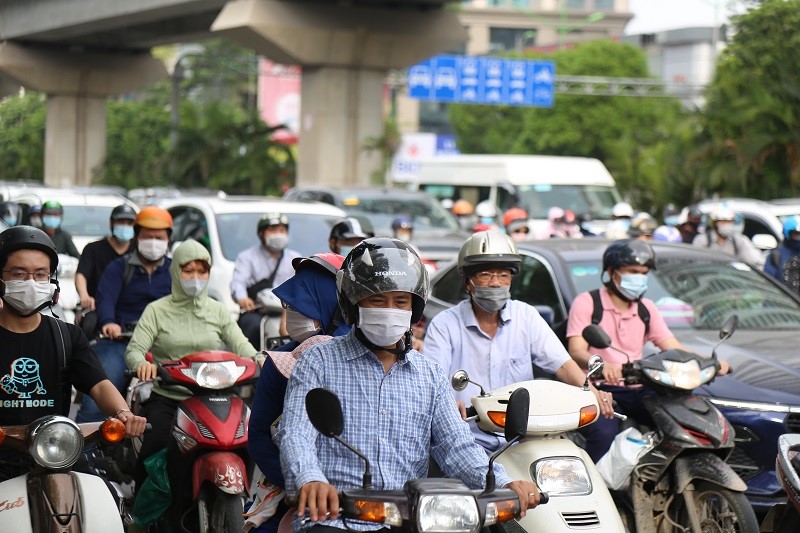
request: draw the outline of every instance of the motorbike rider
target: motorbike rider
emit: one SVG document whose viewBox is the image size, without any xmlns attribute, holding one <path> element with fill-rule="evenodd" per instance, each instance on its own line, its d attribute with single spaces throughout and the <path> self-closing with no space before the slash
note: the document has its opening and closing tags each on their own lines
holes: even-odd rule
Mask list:
<svg viewBox="0 0 800 533">
<path fill-rule="evenodd" d="M 800 255 L 800 216 L 795 215 L 786 217 L 783 224 L 783 240 L 778 248 L 770 252 L 764 266 L 764 272 L 783 283 L 784 281 L 784 268 L 788 261 L 796 256 Z"/>
<path fill-rule="evenodd" d="M 97 340 L 95 350 L 109 378 L 120 390 L 124 390 L 128 380 L 124 375 L 125 365 L 124 356 L 126 344 L 123 334 L 123 327 L 127 329 L 138 321 L 147 304 L 170 293 L 171 285 L 169 270 L 171 261 L 167 256 L 173 221 L 169 212 L 159 207 L 151 206 L 142 209 L 136 216 L 134 223 L 135 246 L 132 251 L 108 264 L 101 277 L 96 294 L 96 306 L 98 325 L 104 338 Z M 88 422 L 98 420 L 99 416 L 96 406 L 90 399 L 84 399 L 75 420 Z"/>
<path fill-rule="evenodd" d="M 503 216 L 503 223 L 506 233 L 516 242 L 526 241 L 529 237 L 530 230 L 528 225 L 529 217 L 528 213 L 524 209 L 517 207 L 512 207 L 505 212 Z"/>
<path fill-rule="evenodd" d="M 263 315 L 257 310 L 256 296 L 261 290 L 278 286 L 292 276 L 294 272 L 291 265 L 293 259 L 301 256 L 298 252 L 287 248 L 289 221 L 286 215 L 278 213 L 269 213 L 261 217 L 257 224 L 258 243 L 242 251 L 236 258 L 231 284 L 232 295 L 242 311 L 238 323 L 245 335 L 256 349 L 261 347 L 260 328 Z"/>
<path fill-rule="evenodd" d="M 126 204 L 121 204 L 112 209 L 109 221 L 111 235 L 87 244 L 82 251 L 75 276 L 75 285 L 79 295 L 81 308 L 95 310 L 95 296 L 102 272 L 109 263 L 127 253 L 131 242 L 134 236 L 134 224 L 137 212 L 130 206 Z"/>
<path fill-rule="evenodd" d="M 0 217 L 9 228 L 17 225 L 21 223 L 22 210 L 20 205 L 16 202 L 9 201 L 0 202 Z"/>
<path fill-rule="evenodd" d="M 358 217 L 350 216 L 337 221 L 332 228 L 329 237 L 329 246 L 331 251 L 342 256 L 346 256 L 353 247 L 364 239 L 374 236 L 374 231 L 369 220 L 363 217 Z"/>
<path fill-rule="evenodd" d="M 100 363 L 78 327 L 39 313 L 43 309 L 54 304 L 58 296 L 58 285 L 54 276 L 59 259 L 51 239 L 41 230 L 28 226 L 16 226 L 0 233 L 0 299 L 0 343 L 4 348 L 0 353 L 0 367 L 5 369 L 0 380 L 0 426 L 29 424 L 39 417 L 56 413 L 66 416 L 69 412 L 71 390 L 73 386 L 96 401 L 105 416 L 115 417 L 124 422 L 127 436 L 138 436 L 144 431 L 146 420 L 131 413 L 118 389 L 107 379 Z M 22 460 L 23 455 L 4 448 L 0 452 L 0 480 L 9 479 L 27 471 L 27 462 Z"/>
<path fill-rule="evenodd" d="M 259 354 L 244 335 L 224 305 L 208 296 L 207 291 L 212 259 L 206 248 L 195 240 L 189 238 L 175 249 L 169 271 L 172 280 L 171 293 L 147 305 L 144 310 L 125 351 L 125 362 L 141 381 L 153 380 L 157 374 L 156 363 L 180 358 L 190 353 L 204 350 L 219 349 L 223 346 L 242 357 L 256 358 Z M 152 423 L 152 430 L 145 434 L 137 460 L 135 476 L 136 487 L 140 487 L 146 476 L 144 460 L 164 447 L 168 448 L 167 459 L 173 503 L 169 512 L 174 525 L 191 502 L 190 475 L 193 456 L 180 453 L 171 432 L 174 417 L 180 402 L 190 396 L 187 390 L 180 387 L 163 387 L 156 381 L 150 396 L 142 405 L 142 413 Z M 145 360 L 148 350 L 152 353 L 152 363 Z"/>
<path fill-rule="evenodd" d="M 272 439 L 271 426 L 283 411 L 284 396 L 289 378 L 296 362 L 306 350 L 318 343 L 348 333 L 352 328 L 343 321 L 338 307 L 335 277 L 345 258 L 333 253 L 319 253 L 307 258 L 294 259 L 295 275 L 275 289 L 274 293 L 286 305 L 288 334 L 293 340 L 275 351 L 270 351 L 263 365 L 253 400 L 248 437 L 248 450 L 269 484 L 259 488 L 265 492 L 247 514 L 266 512 L 259 518 L 254 517 L 249 519 L 260 526 L 255 531 L 275 532 L 286 507 L 266 508 L 276 506 L 284 488 L 284 479 L 280 467 L 280 451 Z M 273 501 L 264 501 L 271 492 Z"/>
<path fill-rule="evenodd" d="M 628 230 L 628 234 L 629 238 L 643 240 L 652 240 L 654 236 L 654 233 L 658 226 L 656 220 L 648 213 L 644 212 L 640 212 L 632 219 L 631 224 Z"/>
<path fill-rule="evenodd" d="M 491 390 L 513 383 L 534 378 L 532 365 L 536 365 L 565 383 L 582 387 L 586 376 L 565 350 L 561 342 L 547 323 L 531 305 L 510 298 L 510 287 L 514 276 L 520 272 L 521 258 L 514 243 L 508 236 L 498 232 L 487 231 L 474 234 L 465 241 L 458 254 L 457 266 L 469 297 L 458 304 L 436 315 L 428 325 L 425 341 L 424 354 L 438 363 L 449 376 L 459 369 L 466 370 L 472 379 Z M 470 424 L 476 441 L 491 452 L 500 448 L 505 442 L 502 436 L 483 433 L 472 420 Z M 471 393 L 467 391 L 453 392 L 464 417 L 464 406 L 470 402 Z M 599 400 L 610 398 L 610 394 L 594 390 Z M 614 414 L 609 406 L 602 409 L 604 416 Z"/>
<path fill-rule="evenodd" d="M 653 301 L 643 296 L 647 288 L 648 273 L 656 268 L 656 258 L 652 247 L 645 241 L 634 239 L 613 242 L 603 253 L 601 282 L 604 286 L 597 292 L 602 310 L 602 316 L 598 325 L 610 336 L 612 346 L 623 352 L 626 356 L 615 350 L 608 348 L 602 350 L 589 346 L 582 336 L 583 328 L 593 323 L 594 297 L 590 292 L 582 293 L 576 297 L 570 310 L 567 328 L 568 349 L 571 356 L 582 368 L 586 368 L 591 354 L 600 354 L 604 358 L 603 378 L 605 383 L 598 388 L 612 394 L 620 412 L 629 414 L 640 421 L 649 421 L 649 416 L 641 401 L 641 395 L 647 393 L 640 389 L 620 386 L 623 363 L 642 359 L 645 344 L 649 341 L 662 350 L 675 349 L 687 350 L 673 335 Z M 596 462 L 606 453 L 619 430 L 619 420 L 609 417 L 600 418 L 583 430 L 587 440 L 587 453 Z M 604 397 L 601 406 L 605 414 L 611 403 L 610 398 Z M 723 373 L 727 373 L 727 363 L 722 361 Z"/>
<path fill-rule="evenodd" d="M 617 202 L 612 209 L 612 221 L 604 233 L 604 237 L 608 239 L 623 239 L 628 238 L 628 230 L 630 227 L 632 219 L 634 215 L 634 211 L 630 203 L 626 202 Z"/>
<path fill-rule="evenodd" d="M 42 208 L 41 204 L 34 204 L 29 209 L 28 214 L 30 225 L 37 228 L 41 228 L 42 226 L 41 212 Z"/>
<path fill-rule="evenodd" d="M 730 254 L 758 268 L 762 268 L 764 264 L 764 258 L 751 241 L 736 228 L 737 216 L 733 210 L 725 206 L 721 206 L 710 213 L 708 217 L 709 225 L 704 234 L 697 235 L 692 244 L 699 247 L 704 247 Z"/>
<path fill-rule="evenodd" d="M 683 243 L 692 244 L 694 240 L 701 232 L 701 228 L 703 213 L 696 205 L 693 205 L 688 208 L 686 218 L 678 223 L 677 227 L 681 234 Z"/>
<path fill-rule="evenodd" d="M 351 333 L 311 347 L 296 364 L 289 381 L 284 412 L 279 428 L 282 467 L 288 493 L 298 496 L 299 515 L 307 506 L 312 524 L 302 525 L 296 517 L 292 529 L 322 533 L 339 532 L 346 527 L 339 519 L 338 490 L 361 487 L 363 463 L 355 454 L 342 454 L 338 443 L 319 435 L 310 423 L 304 408 L 306 392 L 315 387 L 327 387 L 336 391 L 344 406 L 348 438 L 365 454 L 380 473 L 373 482 L 377 490 L 400 490 L 408 480 L 426 477 L 431 453 L 450 477 L 457 478 L 473 489 L 484 486 L 488 463 L 487 456 L 475 442 L 449 396 L 449 379 L 435 363 L 410 347 L 411 325 L 420 319 L 429 291 L 427 271 L 412 247 L 398 239 L 374 238 L 363 241 L 350 252 L 337 275 L 338 302 L 345 322 L 353 326 Z M 494 464 L 499 486 L 505 486 L 517 492 L 523 511 L 538 504 L 540 495 L 535 483 L 529 480 L 512 481 L 499 464 Z"/>
<path fill-rule="evenodd" d="M 71 234 L 61 228 L 64 210 L 60 202 L 53 200 L 47 200 L 42 205 L 41 212 L 42 228 L 45 232 L 52 240 L 58 253 L 65 254 L 79 259 L 80 254 L 74 244 Z"/>
</svg>

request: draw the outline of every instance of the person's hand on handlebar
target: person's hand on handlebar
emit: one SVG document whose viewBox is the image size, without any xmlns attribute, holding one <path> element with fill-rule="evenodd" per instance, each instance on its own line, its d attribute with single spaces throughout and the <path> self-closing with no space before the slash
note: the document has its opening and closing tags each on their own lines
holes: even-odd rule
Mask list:
<svg viewBox="0 0 800 533">
<path fill-rule="evenodd" d="M 596 388 L 592 385 L 590 388 L 597 398 L 600 409 L 600 415 L 610 419 L 614 417 L 613 401 L 613 397 L 611 393 L 606 391 L 602 391 Z"/>
<path fill-rule="evenodd" d="M 238 300 L 237 303 L 242 311 L 246 311 L 247 312 L 252 311 L 256 309 L 255 303 L 250 297 L 245 297 Z"/>
<path fill-rule="evenodd" d="M 139 380 L 144 381 L 149 381 L 155 379 L 157 376 L 157 367 L 154 363 L 144 362 L 139 365 L 136 369 L 136 373 Z"/>
<path fill-rule="evenodd" d="M 618 363 L 610 362 L 605 362 L 603 369 L 603 378 L 606 384 L 615 386 L 619 384 L 622 379 L 622 365 Z"/>
<path fill-rule="evenodd" d="M 121 337 L 122 329 L 120 325 L 113 323 L 109 323 L 104 325 L 101 329 L 101 333 L 106 337 L 110 339 L 117 339 Z"/>
<path fill-rule="evenodd" d="M 520 503 L 520 512 L 517 518 L 522 518 L 526 515 L 526 510 L 534 508 L 540 503 L 541 494 L 537 485 L 533 481 L 517 480 L 509 483 L 504 487 L 514 491 L 518 496 Z"/>
<path fill-rule="evenodd" d="M 466 420 L 467 418 L 466 406 L 465 406 L 464 402 L 460 400 L 456 400 L 456 404 L 459 412 L 461 416 L 462 420 Z"/>
<path fill-rule="evenodd" d="M 304 516 L 307 507 L 311 522 L 337 519 L 339 515 L 339 502 L 337 490 L 331 485 L 327 483 L 318 481 L 312 481 L 301 486 L 300 488 L 297 506 L 299 516 Z"/>
<path fill-rule="evenodd" d="M 80 305 L 81 307 L 90 311 L 95 311 L 95 299 L 87 294 L 80 296 Z"/>
</svg>

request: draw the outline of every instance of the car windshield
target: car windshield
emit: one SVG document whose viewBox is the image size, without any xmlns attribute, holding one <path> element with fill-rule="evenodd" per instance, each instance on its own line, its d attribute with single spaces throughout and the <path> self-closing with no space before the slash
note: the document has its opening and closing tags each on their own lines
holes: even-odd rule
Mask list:
<svg viewBox="0 0 800 533">
<path fill-rule="evenodd" d="M 454 217 L 433 198 L 418 198 L 383 196 L 373 196 L 352 195 L 343 197 L 343 205 L 349 214 L 366 216 L 372 223 L 375 230 L 380 233 L 391 233 L 391 224 L 395 217 L 402 215 L 409 217 L 413 222 L 415 232 L 435 230 L 444 230 L 455 231 L 459 230 L 459 226 Z"/>
<path fill-rule="evenodd" d="M 286 213 L 289 220 L 289 248 L 298 252 L 305 257 L 318 252 L 329 251 L 328 237 L 333 224 L 342 217 L 313 214 L 298 214 Z M 257 243 L 256 227 L 259 219 L 264 213 L 256 212 L 226 213 L 215 215 L 223 255 L 229 260 L 234 261 L 239 253 L 245 249 Z"/>
<path fill-rule="evenodd" d="M 62 224 L 62 228 L 74 236 L 102 236 L 110 233 L 110 216 L 112 211 L 115 206 L 95 206 L 82 204 L 78 205 L 72 205 L 62 204 L 64 209 Z"/>
<path fill-rule="evenodd" d="M 613 207 L 621 198 L 614 187 L 604 186 L 534 184 L 536 185 L 523 185 L 516 187 L 520 205 L 527 210 L 531 218 L 546 219 L 549 209 L 554 205 L 578 214 L 589 214 L 596 219 L 610 219 Z"/>
<path fill-rule="evenodd" d="M 744 263 L 736 261 L 725 262 L 721 261 L 695 260 L 686 257 L 676 258 L 659 258 L 658 268 L 649 275 L 646 297 L 653 299 L 670 329 L 687 329 L 718 330 L 733 313 L 739 316 L 741 329 L 797 329 L 800 325 L 800 304 L 763 276 Z M 571 278 L 578 293 L 595 289 L 600 275 L 600 263 L 583 263 L 569 264 Z"/>
</svg>

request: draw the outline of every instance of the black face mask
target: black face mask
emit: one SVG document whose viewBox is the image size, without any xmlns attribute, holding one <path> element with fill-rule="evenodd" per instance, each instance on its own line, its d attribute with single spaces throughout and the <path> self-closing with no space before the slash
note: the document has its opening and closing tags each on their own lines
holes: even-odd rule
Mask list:
<svg viewBox="0 0 800 533">
<path fill-rule="evenodd" d="M 510 287 L 506 286 L 494 287 L 481 287 L 473 285 L 473 291 L 471 295 L 473 300 L 479 307 L 487 312 L 492 313 L 498 311 L 504 307 L 510 298 Z"/>
</svg>

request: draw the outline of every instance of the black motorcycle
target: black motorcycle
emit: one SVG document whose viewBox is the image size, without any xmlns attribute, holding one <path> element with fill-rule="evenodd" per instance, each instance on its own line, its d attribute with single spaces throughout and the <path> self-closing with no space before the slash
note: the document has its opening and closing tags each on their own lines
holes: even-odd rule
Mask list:
<svg viewBox="0 0 800 533">
<path fill-rule="evenodd" d="M 773 506 L 770 510 L 761 526 L 761 533 L 797 533 L 800 529 L 800 434 L 783 434 L 778 439 L 778 454 L 776 458 L 776 474 L 787 495 L 787 502 Z"/>
<path fill-rule="evenodd" d="M 631 477 L 630 494 L 620 499 L 625 505 L 621 512 L 629 524 L 634 523 L 637 532 L 758 532 L 756 517 L 744 494 L 747 486 L 725 461 L 734 447 L 734 429 L 721 413 L 707 398 L 691 394 L 694 389 L 714 379 L 720 369 L 715 347 L 709 359 L 681 350 L 669 350 L 623 365 L 622 373 L 626 386 L 641 384 L 652 394 L 643 395 L 643 402 L 655 425 L 655 445 L 639 459 Z M 599 326 L 589 325 L 582 333 L 590 347 L 614 349 L 608 336 Z M 738 318 L 734 315 L 722 327 L 718 346 L 730 337 L 738 324 Z"/>
</svg>

